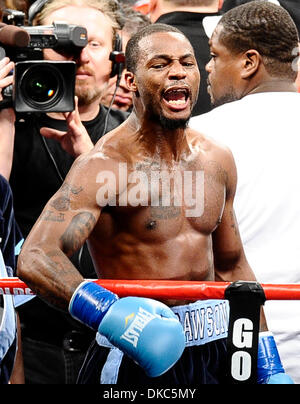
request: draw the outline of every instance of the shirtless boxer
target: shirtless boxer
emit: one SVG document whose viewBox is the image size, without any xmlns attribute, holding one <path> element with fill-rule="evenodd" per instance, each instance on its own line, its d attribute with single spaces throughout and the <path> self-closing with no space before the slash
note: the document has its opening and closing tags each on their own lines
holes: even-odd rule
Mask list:
<svg viewBox="0 0 300 404">
<path fill-rule="evenodd" d="M 71 169 L 62 187 L 49 201 L 26 241 L 19 260 L 18 274 L 34 291 L 49 302 L 69 311 L 76 318 L 98 331 L 97 340 L 90 349 L 79 378 L 80 383 L 159 383 L 222 383 L 226 353 L 223 326 L 215 336 L 205 330 L 204 344 L 193 336 L 180 361 L 173 365 L 181 355 L 182 329 L 173 313 L 180 317 L 184 310 L 221 310 L 221 302 L 209 301 L 189 306 L 181 305 L 189 302 L 165 301 L 172 309 L 155 300 L 131 297 L 119 299 L 113 294 L 100 286 L 84 280 L 68 259 L 87 239 L 99 277 L 114 279 L 154 279 L 215 281 L 255 280 L 244 254 L 233 210 L 233 201 L 236 184 L 235 165 L 230 151 L 207 139 L 187 126 L 198 92 L 200 77 L 192 46 L 183 34 L 175 28 L 161 24 L 154 24 L 143 29 L 131 38 L 126 49 L 127 70 L 126 77 L 127 85 L 134 95 L 134 109 L 128 120 L 100 140 L 94 149 L 78 158 Z M 271 360 L 265 382 L 272 373 L 273 365 Z M 276 373 L 284 375 L 283 369 Z"/>
</svg>

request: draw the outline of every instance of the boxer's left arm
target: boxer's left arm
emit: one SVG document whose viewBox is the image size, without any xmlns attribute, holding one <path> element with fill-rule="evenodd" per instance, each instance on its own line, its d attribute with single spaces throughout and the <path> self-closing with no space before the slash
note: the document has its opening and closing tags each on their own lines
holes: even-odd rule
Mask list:
<svg viewBox="0 0 300 404">
<path fill-rule="evenodd" d="M 227 174 L 226 195 L 226 200 L 222 220 L 220 224 L 213 234 L 213 244 L 215 268 L 215 276 L 217 281 L 228 281 L 233 282 L 239 280 L 252 281 L 256 281 L 255 276 L 246 258 L 240 235 L 238 226 L 233 207 L 233 203 L 235 194 L 237 177 L 235 164 L 230 151 L 224 160 Z M 258 383 L 263 384 L 289 384 L 293 383 L 290 377 L 286 374 L 282 365 L 273 335 L 269 333 L 263 309 L 261 309 L 260 326 L 258 353 Z"/>
</svg>

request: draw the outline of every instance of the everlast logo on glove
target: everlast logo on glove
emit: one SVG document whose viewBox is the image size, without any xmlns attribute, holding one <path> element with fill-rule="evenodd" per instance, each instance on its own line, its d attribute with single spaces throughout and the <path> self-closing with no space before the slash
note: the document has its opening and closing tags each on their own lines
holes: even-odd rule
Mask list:
<svg viewBox="0 0 300 404">
<path fill-rule="evenodd" d="M 139 306 L 139 310 L 136 316 L 130 325 L 124 333 L 124 334 L 119 338 L 124 339 L 130 343 L 136 348 L 138 343 L 138 339 L 139 339 L 141 333 L 147 324 L 155 318 L 156 316 L 152 314 L 146 310 Z M 127 325 L 129 315 L 126 319 L 126 323 Z"/>
</svg>

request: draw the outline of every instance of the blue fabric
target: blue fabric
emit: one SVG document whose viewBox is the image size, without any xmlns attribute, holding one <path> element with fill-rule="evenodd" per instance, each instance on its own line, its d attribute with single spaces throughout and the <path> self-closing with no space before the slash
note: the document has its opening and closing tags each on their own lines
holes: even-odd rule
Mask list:
<svg viewBox="0 0 300 404">
<path fill-rule="evenodd" d="M 13 296 L 7 295 L 3 295 L 3 307 L 2 316 L 0 324 L 0 374 L 3 384 L 8 382 L 7 378 L 10 374 L 12 370 L 14 361 L 15 351 L 11 352 L 10 349 L 14 342 L 16 337 L 16 324 L 14 304 L 13 300 Z M 1 278 L 8 277 L 7 271 L 4 263 L 1 251 L 0 252 L 0 274 Z M 7 353 L 10 352 L 9 358 Z M 4 373 L 6 376 L 4 381 Z"/>
<path fill-rule="evenodd" d="M 115 384 L 117 383 L 119 371 L 124 353 L 120 350 L 117 348 L 112 348 L 109 353 L 106 361 L 102 369 L 100 380 L 100 384 Z"/>
<path fill-rule="evenodd" d="M 257 376 L 259 384 L 293 384 L 292 379 L 287 375 L 285 373 L 279 354 L 274 337 L 271 333 L 266 332 L 259 335 L 258 353 L 257 370 Z"/>
<path fill-rule="evenodd" d="M 108 310 L 113 303 L 118 299 L 116 295 L 106 289 L 95 283 L 91 282 L 82 282 L 74 293 L 70 302 L 69 307 L 69 311 L 72 316 L 93 329 L 98 330 L 99 325 Z"/>
<path fill-rule="evenodd" d="M 13 269 L 15 275 L 16 263 L 16 259 L 15 250 L 17 245 L 21 242 L 23 238 L 15 219 L 13 207 L 13 201 L 12 192 L 8 183 L 5 178 L 0 175 L 0 242 L 0 246 L 5 264 Z"/>
<path fill-rule="evenodd" d="M 12 192 L 9 184 L 5 178 L 0 175 L 0 277 L 16 276 L 16 253 L 18 254 L 23 239 L 15 219 L 13 207 L 13 201 Z M 14 362 L 16 350 L 16 324 L 14 304 L 14 300 L 13 296 L 6 295 L 1 297 L 3 302 L 2 312 L 2 316 L 0 324 L 0 384 L 8 383 L 10 377 Z"/>
<path fill-rule="evenodd" d="M 172 307 L 172 311 L 176 314 L 183 327 L 186 340 L 186 347 L 193 346 L 203 345 L 223 338 L 227 338 L 228 333 L 229 311 L 229 303 L 225 300 L 200 300 L 196 302 L 186 305 Z"/>
</svg>

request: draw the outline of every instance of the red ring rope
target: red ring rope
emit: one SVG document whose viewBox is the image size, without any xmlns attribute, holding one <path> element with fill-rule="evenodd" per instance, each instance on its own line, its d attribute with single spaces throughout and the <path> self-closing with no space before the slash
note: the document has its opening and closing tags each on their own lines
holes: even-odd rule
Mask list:
<svg viewBox="0 0 300 404">
<path fill-rule="evenodd" d="M 145 280 L 110 280 L 106 279 L 96 280 L 91 280 L 117 294 L 121 297 L 132 295 L 157 299 L 197 300 L 212 299 L 223 299 L 226 288 L 232 283 L 230 282 L 212 282 L 190 281 Z M 300 300 L 300 284 L 261 284 L 264 290 L 265 294 L 267 300 Z M 17 278 L 2 278 L 0 281 L 0 294 L 9 294 L 16 295 L 21 294 L 32 295 L 33 293 L 24 282 Z"/>
</svg>

